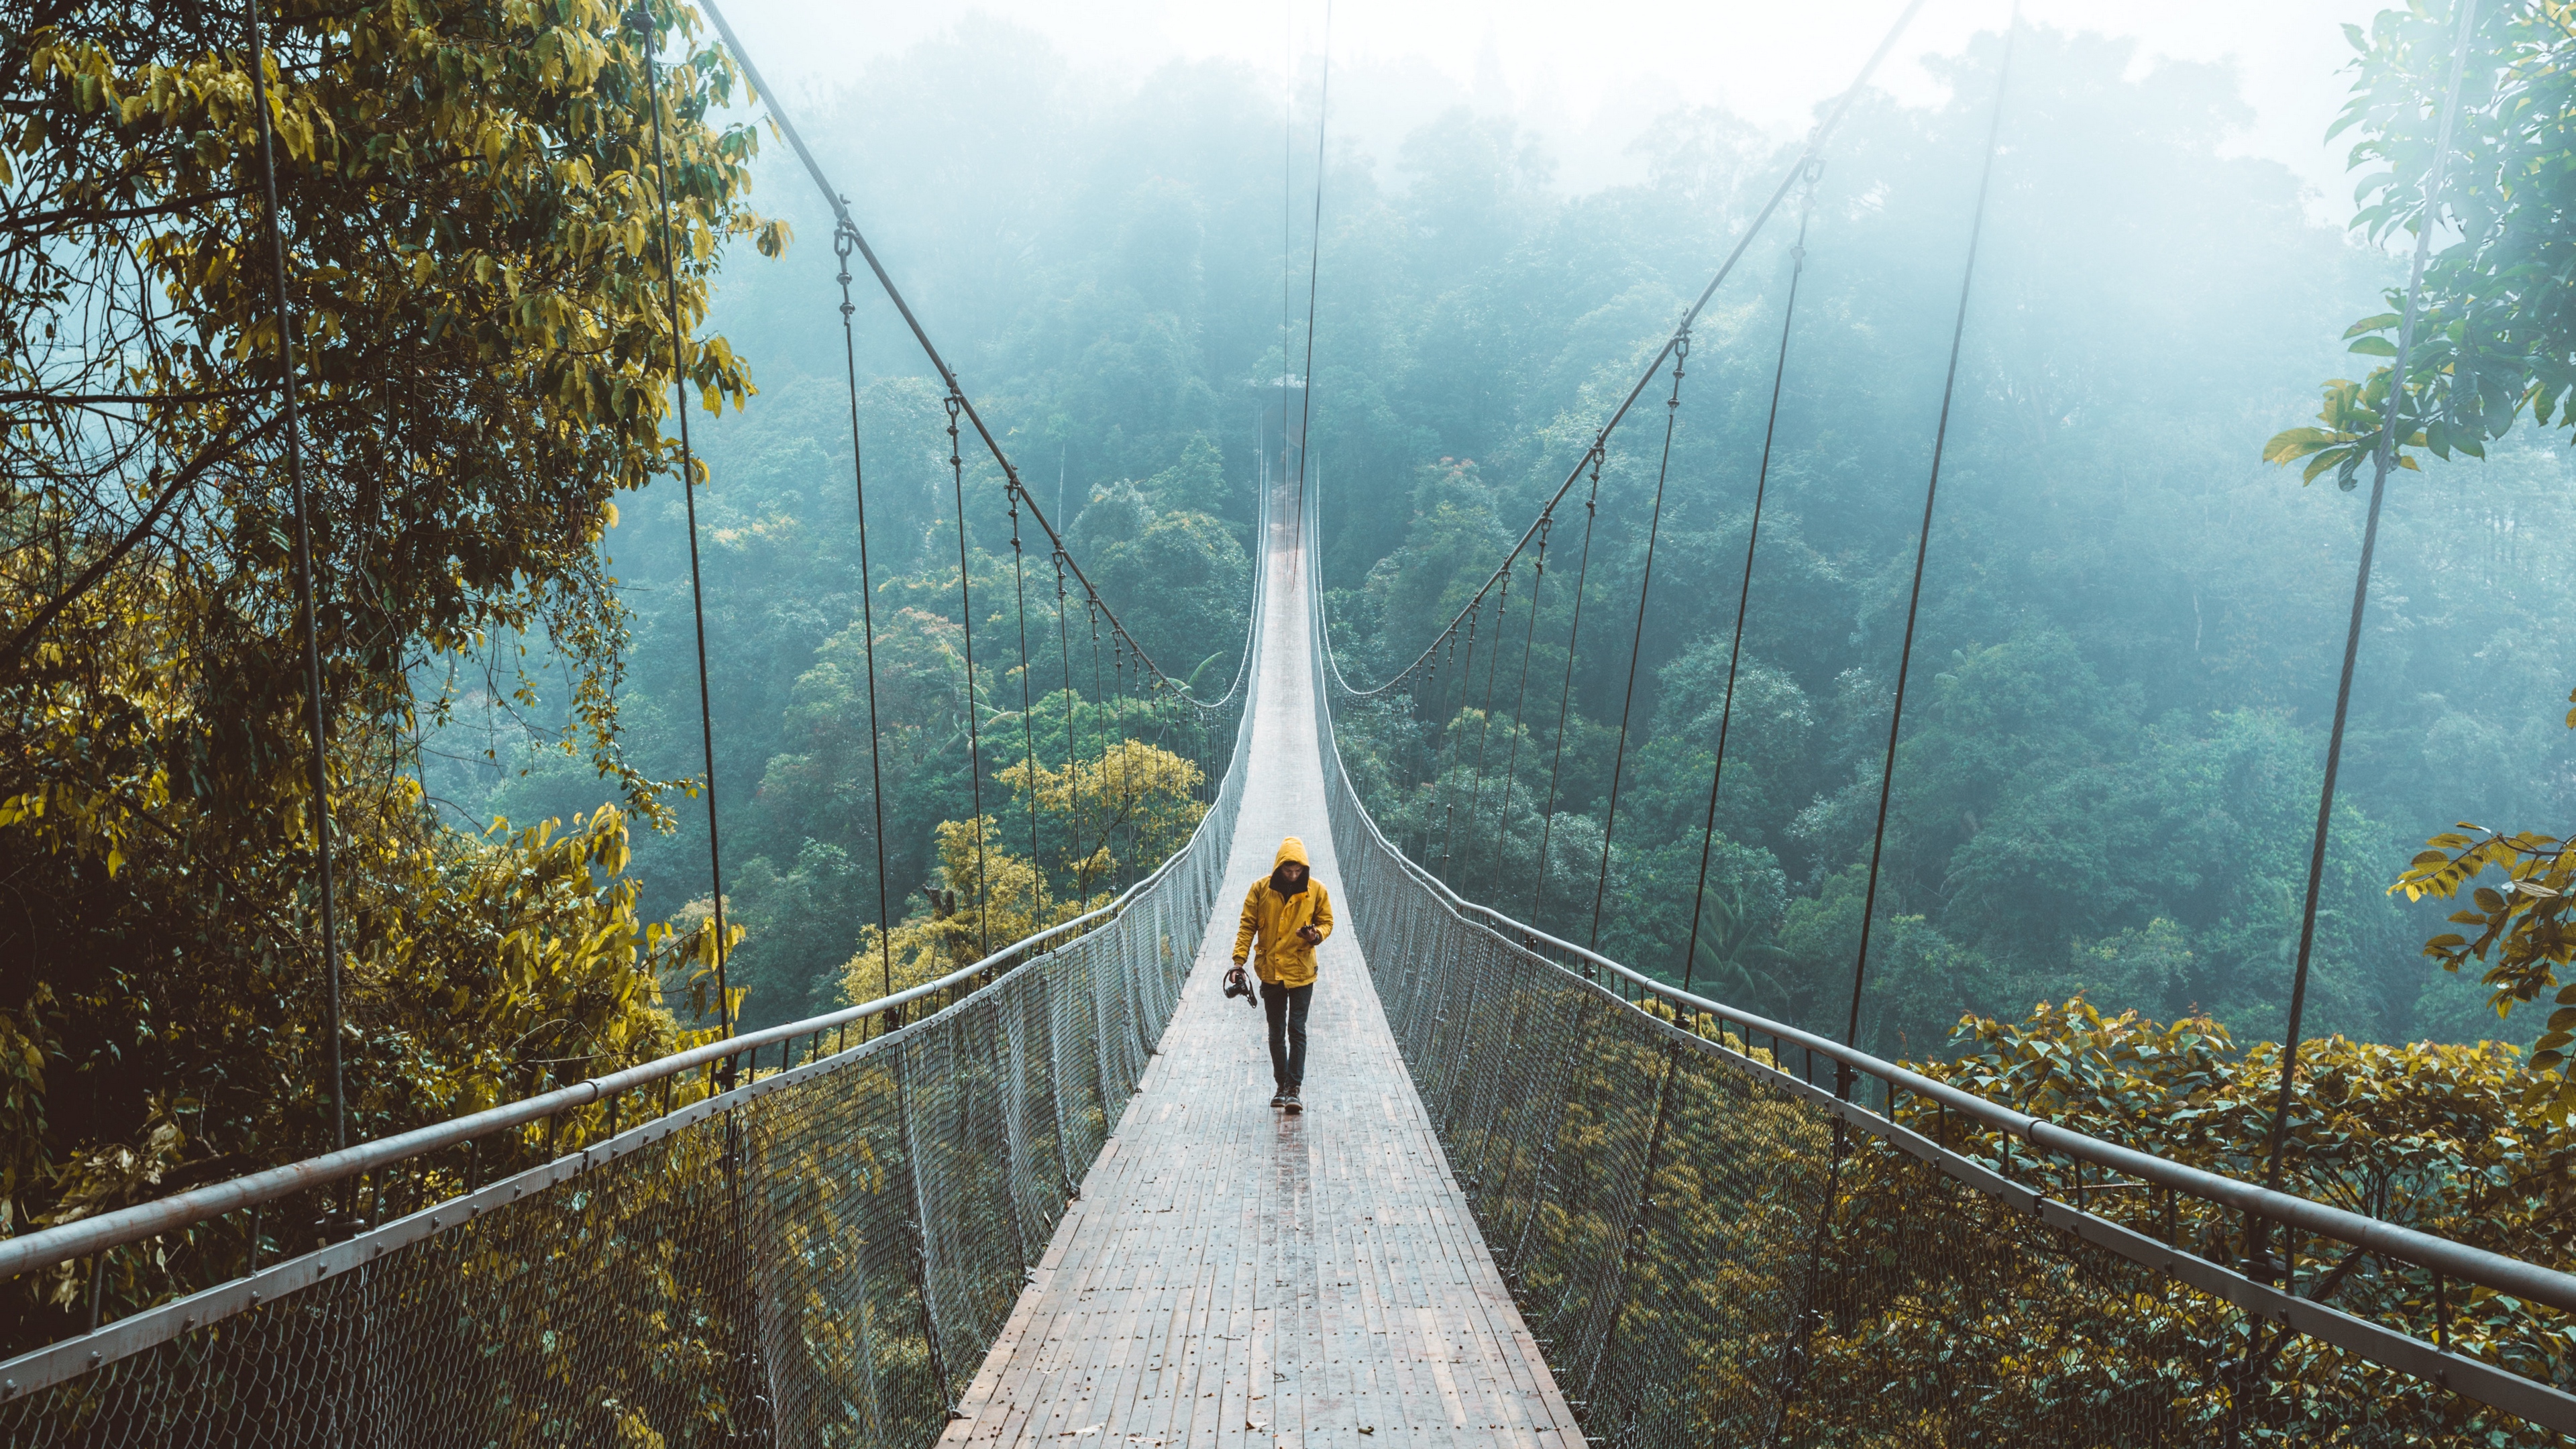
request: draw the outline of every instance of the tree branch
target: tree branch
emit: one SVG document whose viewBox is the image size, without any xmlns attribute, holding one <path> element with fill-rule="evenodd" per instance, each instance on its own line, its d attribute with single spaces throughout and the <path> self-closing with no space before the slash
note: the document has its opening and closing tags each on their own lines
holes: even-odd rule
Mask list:
<svg viewBox="0 0 2576 1449">
<path fill-rule="evenodd" d="M 177 471 L 144 515 L 123 538 L 13 636 L 0 652 L 0 670 L 16 672 L 25 649 L 67 606 L 97 584 L 111 568 L 155 529 L 164 513 L 205 471 L 269 430 L 275 420 L 238 439 L 222 436 L 207 442 L 187 464 Z"/>
<path fill-rule="evenodd" d="M 120 220 L 141 219 L 190 211 L 211 202 L 241 198 L 250 194 L 247 188 L 236 188 L 179 198 L 164 202 L 103 210 L 67 208 L 0 220 L 0 232 L 30 231 L 61 222 L 96 224 Z"/>
</svg>

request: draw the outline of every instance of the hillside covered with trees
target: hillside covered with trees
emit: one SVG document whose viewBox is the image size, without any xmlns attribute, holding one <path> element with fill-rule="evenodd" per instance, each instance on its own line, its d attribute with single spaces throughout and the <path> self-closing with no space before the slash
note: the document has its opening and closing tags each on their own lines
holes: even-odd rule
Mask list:
<svg viewBox="0 0 2576 1449">
<path fill-rule="evenodd" d="M 700 1040 L 717 1022 L 706 789 L 720 820 L 740 1021 L 777 1024 L 970 964 L 989 947 L 1097 906 L 1187 837 L 1209 785 L 1210 740 L 1076 598 L 881 297 L 839 282 L 830 222 L 737 78 L 675 10 L 664 68 L 688 360 L 675 369 L 658 280 L 641 53 L 612 10 L 288 12 L 276 36 L 355 1138 L 382 1135 Z M 2094 1125 L 2127 1141 L 2187 1134 L 2174 1103 L 2223 1096 L 2233 1125 L 2209 1165 L 2242 1171 L 2284 1024 L 2402 249 L 2420 209 L 2439 19 L 2395 11 L 2360 36 L 2352 136 L 2367 187 L 2353 228 L 2321 225 L 2287 170 L 2237 152 L 2249 112 L 2227 69 L 2160 60 L 2088 33 L 2021 35 L 1925 585 L 1860 1045 L 2001 1093 L 2134 1106 Z M 202 15 L 81 5 L 0 38 L 0 1232 L 67 1219 L 328 1146 L 331 974 L 321 953 L 292 515 L 246 74 Z M 1866 95 L 1834 141 L 1814 194 L 1705 894 L 1694 895 L 1722 695 L 1790 259 L 1786 231 L 1760 239 L 1703 318 L 1683 384 L 1651 597 L 1638 607 L 1656 467 L 1652 440 L 1616 439 L 1587 509 L 1563 514 L 1514 715 L 1491 695 L 1345 709 L 1344 759 L 1389 836 L 1440 866 L 1460 891 L 1655 974 L 1840 1035 L 1926 467 L 2000 36 L 1939 62 L 1951 97 L 1922 105 Z M 2566 1117 L 2525 1090 L 2562 1062 L 2570 871 L 2547 830 L 2576 814 L 2576 735 L 2556 625 L 2574 610 L 2563 211 L 2565 42 L 2501 9 L 2480 42 L 2523 67 L 2470 96 L 2472 199 L 2427 291 L 2427 333 L 2452 351 L 2411 359 L 2318 926 L 2306 1030 L 2347 1104 L 2399 1100 L 2425 1151 L 2486 1189 L 2426 1199 L 2423 1221 L 2535 1256 L 2560 1251 L 2529 1160 L 2489 1150 L 2501 1133 L 2561 1157 Z M 805 128 L 1032 490 L 1155 667 L 1213 697 L 1236 670 L 1284 376 L 1304 369 L 1303 245 L 1281 227 L 1317 178 L 1292 159 L 1274 81 L 1222 62 L 1171 64 L 1129 81 L 1078 69 L 1034 36 L 979 18 L 804 103 Z M 1425 646 L 1505 555 L 1796 153 L 1793 140 L 1713 109 L 1673 111 L 1636 135 L 1636 179 L 1576 187 L 1508 110 L 1453 108 L 1388 147 L 1331 146 L 1323 177 L 1310 479 L 1339 668 L 1360 685 L 1388 678 Z M 675 370 L 695 397 L 696 558 L 677 477 Z M 702 759 L 697 609 L 703 606 L 714 771 Z M 2049 1063 L 2053 1046 L 2093 1046 L 2110 1081 Z M 2302 1189 L 2335 1196 L 2346 1159 L 2321 1160 Z"/>
</svg>

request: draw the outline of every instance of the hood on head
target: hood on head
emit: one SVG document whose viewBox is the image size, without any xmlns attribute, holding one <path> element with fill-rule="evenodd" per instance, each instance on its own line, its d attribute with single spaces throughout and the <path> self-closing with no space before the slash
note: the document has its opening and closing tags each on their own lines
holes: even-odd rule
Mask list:
<svg viewBox="0 0 2576 1449">
<path fill-rule="evenodd" d="M 1309 857 L 1301 839 L 1293 835 L 1283 839 L 1274 858 L 1274 874 L 1280 865 L 1293 862 L 1311 868 Z"/>
</svg>

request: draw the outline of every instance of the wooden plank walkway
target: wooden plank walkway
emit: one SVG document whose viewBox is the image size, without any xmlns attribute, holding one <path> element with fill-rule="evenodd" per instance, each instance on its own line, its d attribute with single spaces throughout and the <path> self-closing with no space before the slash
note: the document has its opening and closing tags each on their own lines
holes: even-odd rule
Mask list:
<svg viewBox="0 0 2576 1449">
<path fill-rule="evenodd" d="M 1234 929 L 1232 901 L 1221 902 L 1176 1014 L 1119 1128 L 1096 1163 L 941 1442 L 956 1445 L 1146 1446 L 1475 1445 L 1581 1446 L 1583 1437 L 1492 1263 L 1403 1065 L 1357 948 L 1345 932 L 1325 943 L 1312 1011 L 1303 1116 L 1275 1111 L 1261 1012 L 1221 995 Z M 1302 562 L 1292 546 L 1269 550 L 1271 606 L 1243 810 L 1228 861 L 1234 895 L 1266 873 L 1281 835 L 1302 836 L 1319 877 L 1342 901 L 1323 801 L 1311 704 Z"/>
</svg>

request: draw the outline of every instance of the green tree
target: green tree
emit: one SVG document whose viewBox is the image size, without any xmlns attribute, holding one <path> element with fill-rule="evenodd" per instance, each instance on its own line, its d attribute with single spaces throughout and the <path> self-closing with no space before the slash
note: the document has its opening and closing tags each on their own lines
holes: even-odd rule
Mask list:
<svg viewBox="0 0 2576 1449">
<path fill-rule="evenodd" d="M 2452 899 L 2469 888 L 2473 907 L 2451 914 L 2453 924 L 2475 928 L 2475 936 L 2446 931 L 2425 942 L 2423 953 L 2456 974 L 2474 961 L 2487 965 L 2480 979 L 2491 989 L 2489 1001 L 2499 1018 L 2550 993 L 2553 1007 L 2535 1044 L 2531 1064 L 2536 1069 L 2558 1069 L 2554 1102 L 2560 1121 L 2576 1119 L 2576 984 L 2560 986 L 2560 971 L 2576 958 L 2576 920 L 2568 912 L 2576 896 L 2576 842 L 2525 831 L 2506 835 L 2462 821 L 2457 831 L 2434 836 L 2389 889 L 2413 899 Z M 2499 886 L 2470 885 L 2492 867 L 2502 876 Z M 2576 730 L 2576 710 L 2569 711 L 2566 724 Z"/>
<path fill-rule="evenodd" d="M 2022 1232 L 2001 1204 L 1948 1182 L 1906 1154 L 1864 1141 L 1847 1168 L 1831 1241 L 1845 1289 L 1816 1341 L 1820 1373 L 1851 1391 L 1886 1384 L 1891 1361 L 1952 1386 L 1987 1386 L 1925 1398 L 1908 1442 L 1959 1443 L 2082 1431 L 2116 1400 L 2130 1423 L 2200 1423 L 2233 1409 L 2246 1439 L 2290 1443 L 2300 1424 L 2349 1426 L 2356 1435 L 2406 1424 L 2450 1442 L 2543 1445 L 2556 1437 L 2417 1378 L 2371 1373 L 2322 1341 L 2293 1334 L 2237 1340 L 2238 1311 L 2161 1275 L 2135 1273 L 2102 1255 L 2031 1242 L 1998 1251 Z M 2562 1266 L 2576 1257 L 2564 1204 L 2569 1127 L 2511 1046 L 2370 1045 L 2336 1037 L 2303 1044 L 2290 1115 L 2285 1191 L 2525 1261 Z M 2078 1132 L 2238 1179 L 2260 1176 L 2281 1081 L 2277 1043 L 2240 1048 L 2215 1021 L 2103 1014 L 2078 997 L 2013 1019 L 1970 1018 L 1960 1022 L 1957 1058 L 1917 1065 L 1924 1074 Z M 2505 1294 L 2450 1284 L 2447 1313 L 2431 1274 L 2332 1243 L 2298 1238 L 2300 1296 L 2431 1340 L 2445 1317 L 2448 1349 L 2547 1382 L 2562 1382 L 2572 1366 L 2551 1314 Z M 2102 1188 L 2101 1173 L 2041 1154 L 1919 1102 L 1899 1106 L 1900 1120 L 2044 1194 L 2221 1262 L 2242 1244 L 2242 1216 L 2208 1202 Z M 2257 1351 L 2260 1391 L 2222 1400 L 2210 1347 Z"/>
<path fill-rule="evenodd" d="M 642 48 L 679 42 L 660 89 L 688 388 L 710 408 L 750 395 L 749 374 L 722 337 L 697 337 L 724 242 L 747 235 L 774 254 L 786 233 L 744 208 L 754 133 L 706 119 L 736 94 L 728 65 L 695 40 L 695 12 L 666 4 L 648 41 L 597 0 L 554 6 L 289 5 L 274 17 L 266 68 L 295 335 L 338 858 L 352 1135 L 364 1136 L 460 1111 L 684 1039 L 657 997 L 657 973 L 682 969 L 638 912 L 622 815 L 477 839 L 435 825 L 413 777 L 418 732 L 454 705 L 430 667 L 443 659 L 549 651 L 571 666 L 565 737 L 652 819 L 663 787 L 627 766 L 615 732 L 625 624 L 602 548 L 619 493 L 675 472 L 674 382 Z M 274 312 L 247 49 L 230 10 L 47 0 L 0 32 L 0 686 L 0 871 L 15 907 L 0 918 L 0 957 L 38 966 L 9 976 L 8 1216 L 42 1222 L 328 1145 L 331 1119 L 303 686 Z M 110 1182 L 102 1161 L 155 1164 Z"/>
<path fill-rule="evenodd" d="M 2451 237 L 2428 260 L 2411 357 L 2396 358 L 2404 292 L 2390 289 L 2387 310 L 2358 320 L 2345 333 L 2353 353 L 2392 359 L 2359 381 L 2329 380 L 2319 427 L 2287 430 L 2266 444 L 2266 458 L 2285 463 L 2306 458 L 2305 480 L 2332 469 L 2345 489 L 2376 448 L 2395 394 L 2397 462 L 2414 469 L 2406 449 L 2479 457 L 2527 411 L 2541 428 L 2576 429 L 2576 301 L 2565 282 L 2576 253 L 2567 218 L 2576 201 L 2576 40 L 2560 0 L 2515 0 L 2482 8 L 2470 38 L 2450 156 L 2436 155 L 2459 24 L 2458 4 L 2416 0 L 2405 9 L 2382 10 L 2368 29 L 2345 27 L 2358 56 L 2353 94 L 2329 135 L 2354 131 L 2350 167 L 2363 173 L 2352 228 L 2375 245 L 2431 228 Z M 2438 162 L 2444 171 L 2441 197 L 2428 194 Z"/>
<path fill-rule="evenodd" d="M 2419 467 L 2409 450 L 2480 458 L 2527 412 L 2541 429 L 2576 430 L 2576 301 L 2565 281 L 2576 256 L 2568 215 L 2576 200 L 2576 39 L 2565 4 L 2528 0 L 2486 7 L 2463 38 L 2457 5 L 2420 0 L 2408 9 L 2381 11 L 2368 30 L 2347 26 L 2359 76 L 2334 132 L 2355 131 L 2351 168 L 2365 171 L 2351 227 L 2375 244 L 2433 228 L 2447 240 L 2428 256 L 2411 355 L 2398 356 L 2404 292 L 2387 293 L 2389 310 L 2357 320 L 2345 333 L 2353 353 L 2391 359 L 2359 381 L 2329 380 L 2319 427 L 2289 429 L 2270 440 L 2264 456 L 2278 463 L 2307 459 L 2303 482 L 2331 470 L 2346 489 L 2389 431 L 2399 466 Z M 2422 949 L 2451 973 L 2480 961 L 2497 1016 L 2555 991 L 2554 1009 L 2534 1046 L 2534 1068 L 2568 1067 L 2576 1035 L 2576 987 L 2559 988 L 2558 972 L 2576 953 L 2565 915 L 2567 891 L 2576 886 L 2576 848 L 2536 831 L 2503 832 L 2467 823 L 2431 838 L 2389 890 L 2413 901 L 2471 893 L 2473 906 L 2449 918 L 2475 933 L 2440 932 Z M 2467 46 L 2450 154 L 2438 152 L 2455 47 Z M 2576 1114 L 2576 1076 L 2562 1069 L 2555 1097 L 2560 1114 Z M 2500 889 L 2472 884 L 2492 866 L 2503 878 Z"/>
</svg>

